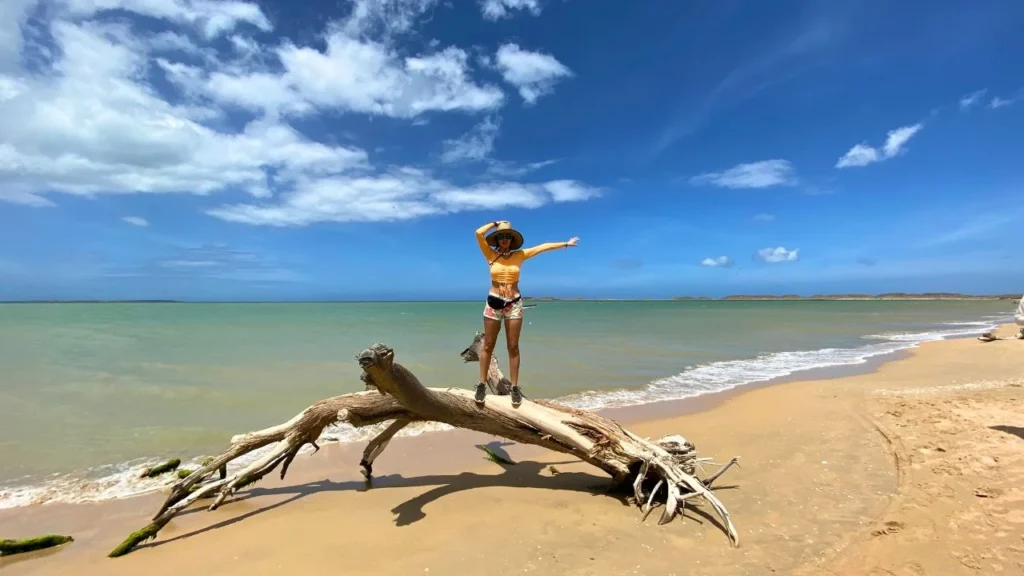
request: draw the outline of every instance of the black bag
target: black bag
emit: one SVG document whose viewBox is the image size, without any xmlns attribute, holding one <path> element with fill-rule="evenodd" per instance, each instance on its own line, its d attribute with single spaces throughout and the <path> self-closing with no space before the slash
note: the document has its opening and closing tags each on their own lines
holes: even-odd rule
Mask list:
<svg viewBox="0 0 1024 576">
<path fill-rule="evenodd" d="M 488 294 L 487 299 L 487 303 L 489 307 L 495 310 L 501 310 L 517 302 L 521 299 L 521 295 L 511 300 L 508 300 L 492 294 Z"/>
</svg>

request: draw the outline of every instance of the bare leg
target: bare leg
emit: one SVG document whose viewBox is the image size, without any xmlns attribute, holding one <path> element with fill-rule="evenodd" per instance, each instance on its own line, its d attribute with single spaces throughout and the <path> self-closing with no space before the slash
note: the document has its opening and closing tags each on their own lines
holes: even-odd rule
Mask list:
<svg viewBox="0 0 1024 576">
<path fill-rule="evenodd" d="M 513 406 L 518 406 L 522 400 L 522 396 L 521 391 L 518 385 L 518 380 L 520 364 L 520 357 L 519 342 L 522 325 L 522 318 L 515 319 L 506 319 L 506 335 L 509 358 L 511 388 L 510 393 Z"/>
<path fill-rule="evenodd" d="M 480 383 L 485 383 L 487 380 L 487 374 L 497 337 L 501 327 L 501 321 L 484 317 L 484 335 L 479 352 L 479 360 L 480 364 L 477 397 L 477 402 L 483 402 L 483 395 L 486 392 L 479 389 Z"/>
<path fill-rule="evenodd" d="M 509 378 L 513 387 L 518 386 L 518 378 L 520 366 L 520 354 L 519 343 L 522 326 L 522 317 L 515 319 L 506 319 L 505 322 L 507 347 L 510 373 Z"/>
</svg>

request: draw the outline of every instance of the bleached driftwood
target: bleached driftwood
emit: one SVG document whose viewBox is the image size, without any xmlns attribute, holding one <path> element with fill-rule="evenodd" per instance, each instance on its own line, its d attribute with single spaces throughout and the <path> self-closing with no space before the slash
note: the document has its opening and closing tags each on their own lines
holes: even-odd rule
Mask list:
<svg viewBox="0 0 1024 576">
<path fill-rule="evenodd" d="M 488 383 L 494 393 L 482 407 L 475 402 L 471 390 L 454 388 L 425 388 L 409 370 L 394 361 L 394 352 L 384 344 L 375 344 L 357 356 L 367 390 L 320 400 L 283 424 L 233 437 L 229 448 L 174 485 L 169 496 L 146 527 L 132 534 L 109 555 L 121 556 L 155 535 L 174 517 L 202 498 L 215 497 L 209 509 L 215 509 L 237 490 L 250 485 L 280 466 L 282 480 L 288 467 L 303 446 L 314 443 L 327 426 L 341 422 L 360 427 L 391 421 L 390 425 L 367 444 L 360 465 L 368 480 L 372 475 L 372 464 L 397 432 L 412 422 L 440 422 L 572 455 L 608 473 L 613 479 L 611 490 L 628 489 L 646 517 L 656 500 L 665 505 L 659 524 L 670 521 L 685 502 L 700 498 L 710 505 L 720 518 L 733 546 L 739 545 L 739 537 L 728 512 L 712 491 L 712 482 L 737 461 L 734 457 L 715 474 L 702 480 L 697 477 L 706 458 L 698 458 L 694 445 L 681 436 L 671 435 L 652 441 L 635 435 L 608 418 L 550 401 L 525 399 L 519 407 L 513 407 L 507 394 L 508 384 L 494 362 L 489 368 Z M 243 455 L 273 444 L 273 448 L 259 459 L 234 473 L 224 474 L 226 464 Z M 461 353 L 465 362 L 477 361 L 481 335 L 477 334 L 472 345 Z M 216 471 L 221 471 L 221 479 L 201 483 Z"/>
</svg>

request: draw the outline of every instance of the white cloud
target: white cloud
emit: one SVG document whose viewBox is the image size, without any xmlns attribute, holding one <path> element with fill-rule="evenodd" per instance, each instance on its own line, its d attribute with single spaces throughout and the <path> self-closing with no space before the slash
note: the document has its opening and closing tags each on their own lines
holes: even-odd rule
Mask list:
<svg viewBox="0 0 1024 576">
<path fill-rule="evenodd" d="M 773 221 L 776 218 L 773 214 L 762 213 L 754 216 L 754 221 L 765 222 Z"/>
<path fill-rule="evenodd" d="M 125 222 L 134 226 L 141 227 L 149 227 L 149 222 L 145 219 L 141 217 L 133 216 L 126 216 L 121 219 Z"/>
<path fill-rule="evenodd" d="M 488 117 L 478 124 L 468 133 L 457 139 L 445 140 L 443 144 L 445 149 L 441 157 L 443 162 L 449 163 L 481 160 L 489 156 L 493 149 L 499 126 L 495 119 Z"/>
<path fill-rule="evenodd" d="M 285 180 L 300 172 L 334 173 L 364 165 L 368 156 L 360 149 L 314 143 L 286 125 L 269 119 L 254 120 L 238 133 L 219 132 L 200 123 L 197 118 L 216 114 L 213 110 L 170 104 L 144 82 L 148 61 L 136 37 L 119 38 L 125 31 L 92 23 L 74 24 L 58 20 L 50 27 L 62 56 L 55 62 L 52 74 L 25 75 L 19 82 L 24 86 L 0 107 L 0 179 L 0 199 L 39 204 L 38 194 L 51 191 L 84 195 L 109 193 L 170 192 L 206 194 L 234 187 L 260 195 L 267 194 L 269 170 L 280 171 L 278 177 Z"/>
<path fill-rule="evenodd" d="M 883 154 L 886 159 L 894 157 L 902 152 L 907 142 L 923 127 L 920 123 L 915 125 L 903 127 L 893 130 L 888 133 L 886 141 L 883 146 Z"/>
<path fill-rule="evenodd" d="M 906 144 L 924 125 L 920 123 L 898 128 L 888 131 L 886 140 L 881 149 L 875 148 L 863 143 L 855 145 L 837 161 L 835 168 L 860 167 L 892 158 L 904 152 Z"/>
<path fill-rule="evenodd" d="M 433 48 L 422 54 L 404 55 L 395 42 L 435 0 L 357 0 L 348 19 L 327 25 L 324 50 L 290 44 L 264 45 L 239 27 L 266 29 L 271 25 L 255 4 L 193 0 L 71 0 L 66 8 L 37 25 L 48 27 L 54 43 L 53 58 L 30 71 L 2 66 L 22 46 L 21 31 L 3 20 L 0 29 L 0 200 L 32 206 L 53 206 L 52 194 L 95 196 L 106 194 L 177 193 L 201 195 L 244 192 L 266 201 L 255 203 L 235 200 L 207 212 L 231 221 L 283 225 L 330 221 L 378 221 L 504 206 L 533 208 L 554 202 L 582 201 L 599 195 L 599 190 L 568 179 L 523 183 L 501 181 L 549 165 L 553 160 L 520 165 L 489 160 L 486 183 L 450 183 L 422 170 L 402 166 L 374 167 L 367 152 L 355 146 L 316 141 L 289 124 L 297 114 L 314 125 L 325 110 L 419 120 L 424 112 L 480 112 L 503 105 L 502 90 L 473 81 L 465 51 L 457 48 Z M 493 146 L 494 120 L 484 120 L 477 145 L 449 143 L 449 159 L 485 157 Z M 155 32 L 151 26 L 135 28 L 120 13 L 113 24 L 105 17 L 114 8 L 162 19 L 180 29 Z M 236 104 L 252 113 L 241 125 L 227 109 Z M 163 73 L 173 89 L 151 83 Z M 20 18 L 9 1 L 0 12 Z"/>
<path fill-rule="evenodd" d="M 273 26 L 256 3 L 228 0 L 215 1 L 209 0 L 62 0 L 63 5 L 72 16 L 89 17 L 102 12 L 119 9 L 176 23 L 192 25 L 209 38 L 232 30 L 241 24 L 246 23 L 264 31 L 270 31 Z"/>
<path fill-rule="evenodd" d="M 505 99 L 501 90 L 494 86 L 476 84 L 469 78 L 468 55 L 464 50 L 452 47 L 422 56 L 400 58 L 384 44 L 358 40 L 337 32 L 328 38 L 326 52 L 289 45 L 279 50 L 278 54 L 286 71 L 283 80 L 297 97 L 323 108 L 407 118 L 431 111 L 485 111 L 500 107 Z"/>
<path fill-rule="evenodd" d="M 961 109 L 968 109 L 979 103 L 987 92 L 987 89 L 981 89 L 960 98 L 959 105 Z"/>
<path fill-rule="evenodd" d="M 540 53 L 521 49 L 517 44 L 510 43 L 500 46 L 496 53 L 496 65 L 502 74 L 505 81 L 517 87 L 522 98 L 529 104 L 535 103 L 540 97 L 553 91 L 555 84 L 563 78 L 573 77 L 571 70 L 549 54 Z"/>
<path fill-rule="evenodd" d="M 147 38 L 146 42 L 152 52 L 165 52 L 180 51 L 192 55 L 203 57 L 205 52 L 187 36 L 179 33 L 168 31 L 163 31 Z"/>
<path fill-rule="evenodd" d="M 482 0 L 480 3 L 483 16 L 486 20 L 494 21 L 504 18 L 512 17 L 511 11 L 516 10 L 526 10 L 535 16 L 541 14 L 541 8 L 538 0 Z"/>
<path fill-rule="evenodd" d="M 721 256 L 711 258 L 711 257 L 703 259 L 700 263 L 701 266 L 710 267 L 730 267 L 733 265 L 733 261 L 727 256 Z"/>
<path fill-rule="evenodd" d="M 758 250 L 757 255 L 760 259 L 768 263 L 793 262 L 799 260 L 798 249 L 788 250 L 781 246 L 772 248 L 770 247 Z"/>
<path fill-rule="evenodd" d="M 737 189 L 746 188 L 763 188 L 782 185 L 790 185 L 795 182 L 794 171 L 789 161 L 780 159 L 774 159 L 750 163 L 740 164 L 722 172 L 714 172 L 702 174 L 691 178 L 690 182 L 695 185 L 704 185 L 709 184 L 721 187 Z"/>
<path fill-rule="evenodd" d="M 583 185 L 578 182 L 571 180 L 557 180 L 546 182 L 543 186 L 546 191 L 551 195 L 554 202 L 562 202 L 581 201 L 593 198 L 601 195 L 597 189 Z"/>
<path fill-rule="evenodd" d="M 208 72 L 178 63 L 160 62 L 176 84 L 190 92 L 221 103 L 232 104 L 255 111 L 263 110 L 269 113 L 305 113 L 314 108 L 404 118 L 412 118 L 427 112 L 469 111 L 474 112 L 493 110 L 504 104 L 504 93 L 496 86 L 476 83 L 471 79 L 467 53 L 462 49 L 451 47 L 432 53 L 402 58 L 388 44 L 352 37 L 340 29 L 328 35 L 324 52 L 312 47 L 302 47 L 287 43 L 271 51 L 284 71 L 268 68 Z"/>
<path fill-rule="evenodd" d="M 281 226 L 302 226 L 320 222 L 393 221 L 413 219 L 418 217 L 473 210 L 509 208 L 536 209 L 551 202 L 581 201 L 596 196 L 598 191 L 574 181 L 554 181 L 539 183 L 494 182 L 462 187 L 434 178 L 424 171 L 407 168 L 380 175 L 363 177 L 338 177 L 301 180 L 293 190 L 276 203 L 226 205 L 210 210 L 209 214 L 228 221 L 258 225 Z"/>
<path fill-rule="evenodd" d="M 852 147 L 844 156 L 840 158 L 836 165 L 836 168 L 855 167 L 865 166 L 880 160 L 880 155 L 878 150 L 864 144 L 857 144 Z"/>
<path fill-rule="evenodd" d="M 557 163 L 559 160 L 547 160 L 523 164 L 506 161 L 492 159 L 489 163 L 487 170 L 487 174 L 492 177 L 513 178 L 521 177 L 527 174 Z"/>
<path fill-rule="evenodd" d="M 18 68 L 20 53 L 23 46 L 21 27 L 27 17 L 30 8 L 36 4 L 36 0 L 3 0 L 0 4 L 0 75 Z"/>
<path fill-rule="evenodd" d="M 235 34 L 228 37 L 234 50 L 241 55 L 245 57 L 252 57 L 259 53 L 260 49 L 260 45 L 250 37 Z"/>
<path fill-rule="evenodd" d="M 990 109 L 996 109 L 1004 107 L 1011 105 L 1017 101 L 1014 99 L 1005 99 L 997 96 L 992 98 L 989 105 Z"/>
</svg>

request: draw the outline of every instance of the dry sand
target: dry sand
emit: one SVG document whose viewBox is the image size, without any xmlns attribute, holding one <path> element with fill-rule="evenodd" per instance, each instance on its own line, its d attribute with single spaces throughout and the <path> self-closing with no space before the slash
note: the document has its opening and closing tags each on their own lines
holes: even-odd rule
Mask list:
<svg viewBox="0 0 1024 576">
<path fill-rule="evenodd" d="M 561 455 L 517 445 L 502 446 L 517 464 L 506 468 L 486 461 L 472 445 L 496 439 L 462 431 L 395 440 L 374 466 L 380 476 L 368 491 L 357 472 L 359 446 L 331 447 L 295 462 L 285 482 L 269 478 L 212 513 L 199 509 L 174 520 L 155 541 L 118 560 L 104 557 L 126 534 L 145 525 L 163 497 L 159 494 L 93 505 L 51 505 L 0 512 L 0 536 L 14 538 L 52 532 L 73 534 L 77 541 L 61 548 L 0 559 L 2 574 L 55 574 L 61 569 L 77 575 L 284 574 L 547 574 L 556 575 L 785 574 L 1024 574 L 1024 414 L 1024 341 L 1002 340 L 984 344 L 972 338 L 927 344 L 867 374 L 769 386 L 693 402 L 610 412 L 643 436 L 681 433 L 719 462 L 740 455 L 742 466 L 723 476 L 718 494 L 730 511 L 743 539 L 739 548 L 731 548 L 722 530 L 701 505 L 687 507 L 686 517 L 658 527 L 657 510 L 643 523 L 636 508 L 599 491 L 608 479 L 599 471 Z M 709 409 L 672 418 L 697 406 Z"/>
</svg>

